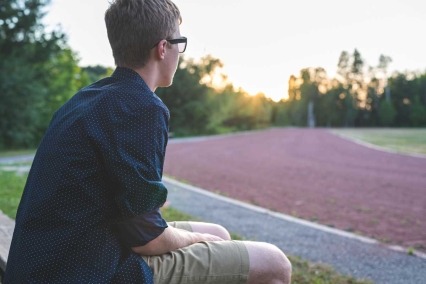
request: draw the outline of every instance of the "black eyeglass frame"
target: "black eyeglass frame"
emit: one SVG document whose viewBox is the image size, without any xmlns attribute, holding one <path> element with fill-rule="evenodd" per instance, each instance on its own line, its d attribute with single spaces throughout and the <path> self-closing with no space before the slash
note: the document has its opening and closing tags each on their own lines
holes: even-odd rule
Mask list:
<svg viewBox="0 0 426 284">
<path fill-rule="evenodd" d="M 183 51 L 179 51 L 179 53 L 184 53 L 186 49 L 187 45 L 187 38 L 185 37 L 180 37 L 182 38 L 172 39 L 167 39 L 165 40 L 171 44 L 174 44 L 185 43 L 185 45 L 183 49 Z"/>
<path fill-rule="evenodd" d="M 174 44 L 185 43 L 185 45 L 183 49 L 183 51 L 179 51 L 179 53 L 184 53 L 186 49 L 187 45 L 187 38 L 185 37 L 180 37 L 182 38 L 172 39 L 166 39 L 167 42 L 171 44 Z M 157 46 L 159 42 L 157 43 L 156 43 L 153 47 Z"/>
</svg>

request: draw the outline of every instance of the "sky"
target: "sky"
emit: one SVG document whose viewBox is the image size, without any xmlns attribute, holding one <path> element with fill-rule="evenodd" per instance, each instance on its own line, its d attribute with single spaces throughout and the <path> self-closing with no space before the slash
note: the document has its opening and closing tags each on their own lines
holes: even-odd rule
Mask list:
<svg viewBox="0 0 426 284">
<path fill-rule="evenodd" d="M 250 94 L 261 92 L 276 101 L 286 96 L 288 87 L 288 80 L 291 75 L 299 75 L 301 69 L 308 67 L 324 67 L 330 77 L 334 76 L 339 56 L 343 50 L 352 53 L 356 49 L 360 52 L 366 64 L 370 66 L 376 66 L 380 55 L 384 54 L 393 58 L 388 71 L 426 71 L 426 0 L 297 0 L 290 1 L 266 0 L 174 0 L 182 14 L 183 22 L 180 28 L 182 35 L 188 37 L 188 46 L 185 52 L 185 57 L 198 59 L 208 54 L 221 60 L 224 65 L 223 71 L 234 85 L 242 88 Z M 81 66 L 94 65 L 115 66 L 107 37 L 103 14 L 109 5 L 109 0 L 53 0 L 48 7 L 44 23 L 50 27 L 59 25 L 68 36 L 68 42 L 72 49 L 77 52 Z"/>
</svg>

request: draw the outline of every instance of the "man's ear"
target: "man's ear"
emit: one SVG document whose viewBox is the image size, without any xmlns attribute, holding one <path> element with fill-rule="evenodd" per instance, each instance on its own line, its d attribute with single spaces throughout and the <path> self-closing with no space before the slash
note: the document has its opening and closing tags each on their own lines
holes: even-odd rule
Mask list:
<svg viewBox="0 0 426 284">
<path fill-rule="evenodd" d="M 157 45 L 155 50 L 156 52 L 156 56 L 161 60 L 165 58 L 167 46 L 167 41 L 165 40 L 161 40 Z"/>
</svg>

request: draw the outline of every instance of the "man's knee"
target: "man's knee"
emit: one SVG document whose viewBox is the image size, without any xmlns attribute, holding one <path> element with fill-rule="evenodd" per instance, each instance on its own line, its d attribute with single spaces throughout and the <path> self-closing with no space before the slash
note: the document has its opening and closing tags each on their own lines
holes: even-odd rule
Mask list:
<svg viewBox="0 0 426 284">
<path fill-rule="evenodd" d="M 268 244 L 269 246 L 267 253 L 271 259 L 269 264 L 271 268 L 271 274 L 274 280 L 268 283 L 290 283 L 292 268 L 291 263 L 287 257 L 279 248 L 272 244 Z"/>
<path fill-rule="evenodd" d="M 220 237 L 225 240 L 231 240 L 231 238 L 230 234 L 228 230 L 222 226 L 217 224 L 213 224 L 214 229 L 215 229 L 216 235 Z"/>
<path fill-rule="evenodd" d="M 249 283 L 290 283 L 292 266 L 290 262 L 284 253 L 276 246 L 268 243 L 254 242 L 245 242 L 249 255 L 250 260 Z"/>
</svg>

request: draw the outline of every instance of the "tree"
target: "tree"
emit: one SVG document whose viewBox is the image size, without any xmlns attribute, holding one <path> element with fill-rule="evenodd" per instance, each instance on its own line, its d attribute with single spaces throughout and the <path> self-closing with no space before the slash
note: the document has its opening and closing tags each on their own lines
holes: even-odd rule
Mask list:
<svg viewBox="0 0 426 284">
<path fill-rule="evenodd" d="M 307 110 L 306 111 L 306 125 L 311 128 L 315 127 L 315 116 L 314 112 L 315 100 L 317 99 L 318 95 L 318 91 L 317 87 L 311 78 L 311 70 L 307 68 L 301 70 L 301 75 L 302 83 L 300 87 L 300 91 L 302 97 L 306 103 Z"/>
<path fill-rule="evenodd" d="M 350 65 L 350 56 L 348 52 L 346 51 L 342 51 L 339 57 L 337 67 L 337 80 L 346 88 L 349 83 Z"/>
<path fill-rule="evenodd" d="M 385 108 L 384 105 L 380 103 L 383 99 L 391 103 L 391 92 L 388 83 L 388 67 L 392 60 L 389 56 L 380 55 L 378 65 L 374 67 L 369 67 L 369 76 L 370 80 L 367 86 L 367 98 L 365 106 L 364 115 L 368 119 L 367 123 L 371 126 L 380 124 L 379 122 L 381 119 L 383 123 L 383 116 L 388 116 L 389 114 L 384 114 L 380 119 L 380 109 L 386 109 L 388 112 L 391 106 L 387 103 Z"/>
<path fill-rule="evenodd" d="M 344 100 L 345 96 L 345 90 L 342 85 L 336 78 L 330 81 L 330 86 L 327 90 L 324 95 L 320 97 L 319 101 L 317 119 L 318 117 L 318 126 L 335 127 L 341 127 L 344 120 L 345 112 Z"/>
<path fill-rule="evenodd" d="M 358 110 L 364 109 L 366 105 L 366 92 L 367 94 L 364 72 L 364 61 L 359 51 L 355 49 L 352 55 L 345 51 L 342 52 L 339 59 L 337 72 L 340 76 L 338 78 L 342 86 L 338 87 L 343 89 L 342 96 L 344 103 L 345 116 L 344 121 L 344 126 L 355 126 L 357 118 L 361 112 Z"/>
<path fill-rule="evenodd" d="M 267 98 L 261 93 L 254 96 L 250 95 L 241 89 L 236 90 L 233 85 L 226 81 L 226 76 L 220 72 L 223 65 L 221 61 L 211 56 L 207 56 L 197 60 L 181 58 L 174 79 L 173 83 L 170 87 L 157 89 L 156 93 L 168 107 L 171 114 L 170 131 L 179 136 L 220 133 L 234 131 L 253 129 L 271 125 L 273 114 L 273 101 Z"/>
<path fill-rule="evenodd" d="M 393 77 L 389 79 L 389 85 L 392 93 L 391 100 L 392 104 L 396 111 L 396 116 L 394 122 L 394 126 L 411 126 L 411 120 L 410 115 L 411 109 L 411 105 L 415 96 L 415 80 L 409 78 L 414 75 L 400 73 L 396 73 Z"/>
<path fill-rule="evenodd" d="M 37 139 L 38 140 L 44 132 L 54 112 L 68 100 L 81 88 L 91 83 L 90 79 L 85 70 L 79 67 L 76 54 L 69 48 L 62 49 L 43 64 L 43 68 L 49 76 L 45 76 L 40 82 L 46 90 L 46 95 L 40 103 L 42 105 L 38 109 L 38 115 L 40 123 Z"/>
<path fill-rule="evenodd" d="M 303 103 L 300 88 L 300 79 L 293 75 L 291 75 L 289 79 L 289 87 L 288 92 L 289 98 L 286 104 L 288 105 L 286 108 L 288 112 L 288 120 L 291 125 L 302 126 L 303 124 L 303 120 L 304 114 L 301 112 L 304 112 L 303 107 Z"/>
<path fill-rule="evenodd" d="M 279 126 L 287 126 L 291 125 L 291 122 L 289 114 L 290 112 L 289 105 L 288 101 L 281 100 L 274 105 L 274 116 L 273 121 L 274 125 Z"/>
<path fill-rule="evenodd" d="M 379 117 L 380 125 L 388 127 L 393 125 L 396 114 L 396 112 L 391 101 L 386 100 L 382 100 L 382 101 L 379 107 Z"/>
<path fill-rule="evenodd" d="M 236 130 L 233 125 L 228 124 L 227 122 L 232 120 L 232 118 L 235 114 L 237 97 L 239 96 L 238 91 L 234 90 L 234 87 L 231 83 L 226 86 L 219 91 L 212 89 L 209 90 L 208 103 L 212 112 L 209 116 L 209 120 L 208 124 L 206 128 L 207 133 L 222 133 L 231 132 Z"/>
<path fill-rule="evenodd" d="M 328 81 L 327 74 L 324 68 L 320 67 L 315 68 L 307 68 L 301 69 L 299 77 L 291 76 L 289 82 L 289 96 L 288 105 L 289 103 L 288 111 L 293 125 L 315 127 L 317 123 L 318 115 L 320 106 L 318 104 L 322 95 L 324 95 L 328 87 Z"/>
<path fill-rule="evenodd" d="M 1 118 L 0 129 L 2 135 L 0 139 L 0 148 L 22 147 L 33 146 L 37 144 L 38 131 L 42 126 L 43 120 L 39 116 L 39 111 L 43 109 L 48 90 L 47 86 L 42 83 L 47 74 L 44 64 L 59 53 L 65 41 L 64 35 L 59 31 L 45 32 L 41 20 L 44 14 L 43 8 L 50 2 L 46 0 L 10 0 L 1 2 L 0 9 L 0 114 Z"/>
<path fill-rule="evenodd" d="M 391 100 L 391 96 L 390 89 L 388 85 L 388 75 L 387 70 L 389 65 L 392 61 L 391 57 L 387 56 L 386 56 L 382 54 L 379 58 L 379 62 L 378 69 L 382 74 L 384 89 L 386 100 L 390 101 Z"/>
<path fill-rule="evenodd" d="M 95 82 L 107 76 L 109 76 L 113 73 L 113 69 L 111 67 L 107 67 L 99 65 L 94 65 L 96 66 L 89 66 L 83 67 L 81 68 L 83 72 L 88 79 L 88 82 L 91 83 Z"/>
<path fill-rule="evenodd" d="M 156 93 L 165 103 L 169 109 L 171 114 L 170 127 L 170 131 L 178 135 L 189 135 L 205 133 L 209 120 L 210 110 L 210 106 L 208 103 L 208 86 L 200 83 L 206 74 L 205 71 L 205 66 L 201 66 L 192 60 L 185 60 L 181 56 L 179 63 L 178 68 L 175 74 L 173 83 L 170 87 L 157 89 Z"/>
<path fill-rule="evenodd" d="M 420 103 L 425 106 L 426 106 L 426 71 L 425 69 L 424 73 L 417 77 L 417 81 L 418 89 L 417 94 L 418 92 L 419 103 Z"/>
<path fill-rule="evenodd" d="M 392 77 L 388 77 L 388 67 L 392 61 L 391 57 L 381 54 L 377 66 L 373 67 L 366 65 L 359 51 L 356 48 L 352 54 L 342 51 L 339 57 L 335 78 L 328 79 L 324 68 L 302 68 L 298 77 L 292 75 L 289 80 L 288 100 L 280 102 L 275 109 L 275 123 L 285 124 L 284 123 L 297 126 L 313 125 L 318 126 L 336 127 L 341 126 L 347 127 L 362 126 L 425 126 L 426 92 L 426 73 L 422 74 L 412 72 L 400 73 L 394 73 Z"/>
<path fill-rule="evenodd" d="M 426 126 L 426 73 L 418 75 L 414 80 L 415 84 L 414 86 L 415 88 L 415 94 L 411 106 L 410 119 L 413 126 L 417 127 Z"/>
<path fill-rule="evenodd" d="M 421 103 L 419 98 L 417 97 L 414 101 L 412 107 L 410 115 L 410 119 L 412 123 L 412 126 L 419 127 L 424 126 L 422 127 L 426 126 L 426 106 Z"/>
</svg>

